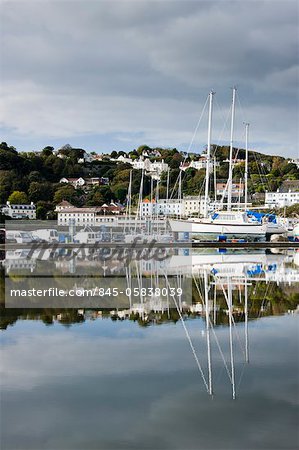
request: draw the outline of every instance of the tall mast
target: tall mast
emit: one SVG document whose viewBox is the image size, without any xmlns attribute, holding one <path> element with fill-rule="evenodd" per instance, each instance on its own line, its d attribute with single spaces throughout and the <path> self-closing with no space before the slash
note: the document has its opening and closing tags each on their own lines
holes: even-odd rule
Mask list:
<svg viewBox="0 0 299 450">
<path fill-rule="evenodd" d="M 212 116 L 213 102 L 213 98 L 214 92 L 210 90 L 209 97 L 209 106 L 208 127 L 208 134 L 207 147 L 206 168 L 205 190 L 204 205 L 204 217 L 206 218 L 208 215 L 208 209 L 209 187 L 209 176 L 210 166 L 211 148 L 211 144 L 212 122 Z"/>
<path fill-rule="evenodd" d="M 231 119 L 230 140 L 230 146 L 229 163 L 229 167 L 228 188 L 228 193 L 227 210 L 229 211 L 231 210 L 232 198 L 232 187 L 233 159 L 233 141 L 234 127 L 235 109 L 235 105 L 236 89 L 234 86 L 233 91 L 232 102 Z"/>
<path fill-rule="evenodd" d="M 180 213 L 179 214 L 179 218 L 181 218 L 181 214 L 182 210 L 181 212 L 182 204 L 182 172 L 180 169 L 179 178 L 179 182 L 178 195 L 179 209 Z"/>
<path fill-rule="evenodd" d="M 214 197 L 215 205 L 216 207 L 217 197 L 217 190 L 216 173 L 216 156 L 214 156 L 214 162 L 213 166 L 214 170 Z"/>
<path fill-rule="evenodd" d="M 144 169 L 142 169 L 141 179 L 140 186 L 139 195 L 138 200 L 137 213 L 135 217 L 135 234 L 137 230 L 138 218 L 141 219 L 141 207 L 143 192 L 144 173 Z"/>
<path fill-rule="evenodd" d="M 169 179 L 170 173 L 170 169 L 168 166 L 167 173 L 167 184 L 166 197 L 168 203 L 169 197 Z"/>
<path fill-rule="evenodd" d="M 132 170 L 130 170 L 130 177 L 128 193 L 128 211 L 129 225 L 128 229 L 130 232 L 131 215 L 131 208 L 132 198 L 131 200 L 132 194 Z"/>
<path fill-rule="evenodd" d="M 245 206 L 245 211 L 247 207 L 248 197 L 248 141 L 249 127 L 249 123 L 245 123 L 245 172 L 244 177 L 245 187 L 244 185 L 245 192 L 245 196 L 244 200 Z"/>
</svg>

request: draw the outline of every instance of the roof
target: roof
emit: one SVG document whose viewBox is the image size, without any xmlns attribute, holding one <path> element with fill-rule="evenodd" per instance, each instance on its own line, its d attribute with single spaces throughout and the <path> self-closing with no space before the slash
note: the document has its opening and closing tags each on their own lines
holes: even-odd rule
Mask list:
<svg viewBox="0 0 299 450">
<path fill-rule="evenodd" d="M 11 204 L 9 205 L 5 205 L 6 208 L 9 207 L 12 209 L 19 209 L 30 210 L 34 210 L 36 208 L 35 205 L 27 204 Z"/>
<path fill-rule="evenodd" d="M 143 200 L 143 203 L 156 203 L 156 200 L 154 199 L 150 200 L 146 198 L 146 199 Z"/>
<path fill-rule="evenodd" d="M 61 201 L 57 206 L 68 207 L 74 207 L 71 203 L 65 200 Z"/>
<path fill-rule="evenodd" d="M 73 208 L 69 208 L 63 209 L 59 212 L 62 213 L 95 213 L 98 209 L 98 207 L 87 207 L 83 208 L 75 207 L 71 207 Z"/>
<path fill-rule="evenodd" d="M 108 206 L 105 202 L 100 208 L 101 209 L 107 209 L 112 211 L 119 210 L 123 208 L 123 206 L 115 203 L 113 202 L 111 202 Z"/>
<path fill-rule="evenodd" d="M 279 189 L 279 192 L 286 193 L 290 191 L 299 191 L 299 180 L 284 180 L 282 184 Z"/>
</svg>

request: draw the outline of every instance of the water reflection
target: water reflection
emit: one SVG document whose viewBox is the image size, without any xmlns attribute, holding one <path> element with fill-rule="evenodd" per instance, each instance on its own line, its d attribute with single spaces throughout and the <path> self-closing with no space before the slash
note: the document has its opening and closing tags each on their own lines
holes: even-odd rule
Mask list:
<svg viewBox="0 0 299 450">
<path fill-rule="evenodd" d="M 122 448 L 201 449 L 295 448 L 297 443 L 296 426 L 296 400 L 298 369 L 298 252 L 290 250 L 279 253 L 260 251 L 198 251 L 188 249 L 169 250 L 165 259 L 132 259 L 127 265 L 114 259 L 103 261 L 96 259 L 89 261 L 78 257 L 70 259 L 34 259 L 35 267 L 20 266 L 20 258 L 7 258 L 3 260 L 1 288 L 4 288 L 4 276 L 13 277 L 41 274 L 67 276 L 76 274 L 78 286 L 83 286 L 89 274 L 90 264 L 102 280 L 121 279 L 127 287 L 183 287 L 184 295 L 128 296 L 124 305 L 103 307 L 103 299 L 95 298 L 95 307 L 60 308 L 49 305 L 45 308 L 2 308 L 2 403 L 4 423 L 3 448 L 41 449 L 100 448 L 115 449 Z"/>
</svg>

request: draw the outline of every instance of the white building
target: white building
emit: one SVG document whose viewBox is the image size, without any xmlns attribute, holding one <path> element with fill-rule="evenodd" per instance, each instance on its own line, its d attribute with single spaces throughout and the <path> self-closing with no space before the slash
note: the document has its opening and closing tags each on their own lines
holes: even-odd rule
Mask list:
<svg viewBox="0 0 299 450">
<path fill-rule="evenodd" d="M 132 165 L 133 161 L 131 158 L 123 155 L 121 155 L 116 158 L 110 158 L 110 160 L 118 163 L 126 163 Z"/>
<path fill-rule="evenodd" d="M 299 203 L 299 190 L 298 192 L 292 191 L 284 192 L 280 192 L 279 189 L 275 192 L 266 192 L 265 197 L 265 207 L 272 208 L 281 208 L 294 205 L 294 204 Z"/>
<path fill-rule="evenodd" d="M 94 156 L 89 153 L 85 152 L 84 151 L 83 157 L 78 159 L 78 163 L 80 164 L 89 163 L 93 161 L 94 160 Z"/>
<path fill-rule="evenodd" d="M 138 158 L 140 159 L 136 159 L 133 161 L 131 161 L 131 165 L 132 165 L 134 169 L 139 170 L 143 170 L 150 171 L 151 169 L 151 163 L 149 159 L 146 159 L 142 157 Z"/>
<path fill-rule="evenodd" d="M 184 215 L 187 216 L 192 216 L 193 214 L 197 214 L 202 211 L 201 210 L 202 199 L 198 196 L 184 196 L 183 199 L 183 203 Z"/>
<path fill-rule="evenodd" d="M 183 205 L 181 200 L 177 199 L 165 200 L 167 199 L 161 199 L 156 202 L 155 200 L 151 201 L 146 198 L 140 205 L 140 217 L 151 216 L 155 215 L 162 216 L 168 215 L 175 216 L 181 216 L 183 213 Z"/>
<path fill-rule="evenodd" d="M 87 208 L 80 208 L 72 207 L 74 208 L 69 208 L 58 211 L 58 224 L 59 226 L 63 225 L 67 226 L 71 223 L 78 226 L 93 226 L 95 223 L 95 216 L 97 208 L 93 207 Z"/>
<path fill-rule="evenodd" d="M 232 160 L 233 165 L 241 164 L 244 163 L 245 165 L 245 159 L 240 159 L 236 158 Z M 231 160 L 227 159 L 223 161 L 225 163 L 229 163 L 230 161 Z"/>
<path fill-rule="evenodd" d="M 288 160 L 288 163 L 290 164 L 294 164 L 298 167 L 296 168 L 299 168 L 299 158 L 296 158 Z"/>
<path fill-rule="evenodd" d="M 84 207 L 80 208 L 75 207 L 69 208 L 58 211 L 58 215 L 57 222 L 59 226 L 68 226 L 71 224 L 78 226 L 100 226 L 101 224 L 110 225 L 117 224 L 118 220 L 116 215 L 107 215 L 103 214 L 100 207 Z"/>
<path fill-rule="evenodd" d="M 99 227 L 102 225 L 109 227 L 115 227 L 123 229 L 130 227 L 133 229 L 137 226 L 145 230 L 147 225 L 145 217 L 137 218 L 134 216 L 128 217 L 125 215 L 114 213 L 103 213 L 103 207 L 92 207 L 80 208 L 72 207 L 74 208 L 69 208 L 58 211 L 58 218 L 57 220 L 58 226 L 66 226 L 73 225 L 84 228 L 86 226 L 95 227 Z M 161 219 L 157 220 L 151 220 L 154 225 L 160 224 Z"/>
<path fill-rule="evenodd" d="M 2 206 L 2 214 L 9 216 L 14 219 L 25 219 L 27 218 L 32 219 L 36 219 L 36 207 L 32 201 L 31 204 L 11 204 L 8 200 L 7 203 L 3 208 Z"/>
<path fill-rule="evenodd" d="M 158 201 L 145 199 L 140 205 L 139 211 L 141 217 L 151 216 L 155 215 L 162 216 L 191 216 L 195 214 L 201 213 L 201 206 L 202 200 L 197 196 L 185 196 L 181 199 L 172 199 L 168 200 L 164 199 L 159 199 Z"/>
<path fill-rule="evenodd" d="M 163 161 L 165 160 L 151 162 L 150 160 L 143 157 L 141 157 L 137 160 L 132 161 L 131 165 L 132 165 L 134 169 L 141 170 L 145 170 L 146 173 L 156 179 L 160 179 L 161 173 L 168 170 L 168 164 Z"/>
<path fill-rule="evenodd" d="M 160 161 L 155 161 L 151 163 L 150 168 L 150 172 L 154 172 L 158 175 L 161 175 L 161 173 L 168 170 L 168 164 L 164 162 L 164 160 Z"/>
<path fill-rule="evenodd" d="M 161 156 L 161 155 L 160 151 L 156 149 L 152 149 L 146 150 L 144 149 L 142 152 L 142 156 L 147 157 L 156 157 L 160 158 Z"/>
<path fill-rule="evenodd" d="M 84 186 L 85 182 L 85 181 L 82 177 L 76 178 L 68 178 L 62 177 L 59 182 L 62 183 L 69 184 L 73 185 L 76 189 L 79 187 L 80 187 Z"/>
<path fill-rule="evenodd" d="M 200 157 L 199 160 L 192 161 L 189 163 L 182 163 L 180 167 L 181 170 L 185 171 L 190 168 L 194 168 L 196 170 L 206 169 L 207 163 L 207 158 L 203 156 L 204 157 Z M 210 162 L 210 172 L 212 172 L 214 167 L 219 167 L 220 163 L 211 159 Z"/>
<path fill-rule="evenodd" d="M 105 177 L 101 177 L 83 178 L 82 177 L 76 178 L 66 178 L 64 177 L 60 179 L 60 183 L 70 184 L 76 188 L 99 186 L 100 185 L 108 185 L 109 183 L 109 178 Z"/>
<path fill-rule="evenodd" d="M 117 158 L 111 158 L 111 161 L 119 162 L 124 163 L 130 164 L 135 170 L 143 170 L 149 175 L 153 178 L 159 180 L 162 172 L 167 171 L 168 169 L 168 164 L 164 162 L 164 160 L 160 161 L 156 161 L 152 162 L 144 156 L 141 156 L 137 159 L 132 159 L 121 155 Z M 145 155 L 148 156 L 150 155 Z"/>
</svg>

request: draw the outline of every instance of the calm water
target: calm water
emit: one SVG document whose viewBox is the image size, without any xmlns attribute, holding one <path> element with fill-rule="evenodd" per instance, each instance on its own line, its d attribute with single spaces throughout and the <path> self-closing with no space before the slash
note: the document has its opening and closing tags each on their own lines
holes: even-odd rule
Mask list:
<svg viewBox="0 0 299 450">
<path fill-rule="evenodd" d="M 177 310 L 130 316 L 122 320 L 113 313 L 90 310 L 3 310 L 1 342 L 2 346 L 1 367 L 2 371 L 1 422 L 2 449 L 49 449 L 54 450 L 73 449 L 294 449 L 298 447 L 298 315 L 296 311 L 298 300 L 298 286 L 295 282 L 277 284 L 276 275 L 290 273 L 294 276 L 298 267 L 289 260 L 271 271 L 270 282 L 252 269 L 248 273 L 248 327 L 244 313 L 244 287 L 240 279 L 224 278 L 219 285 L 209 277 L 210 321 L 208 329 L 205 311 L 181 311 L 181 317 Z M 229 314 L 223 291 L 232 289 L 233 322 L 229 328 Z M 202 287 L 203 278 L 199 276 L 198 283 Z M 208 392 L 210 385 L 214 394 Z M 194 294 L 193 303 L 198 301 Z"/>
</svg>

